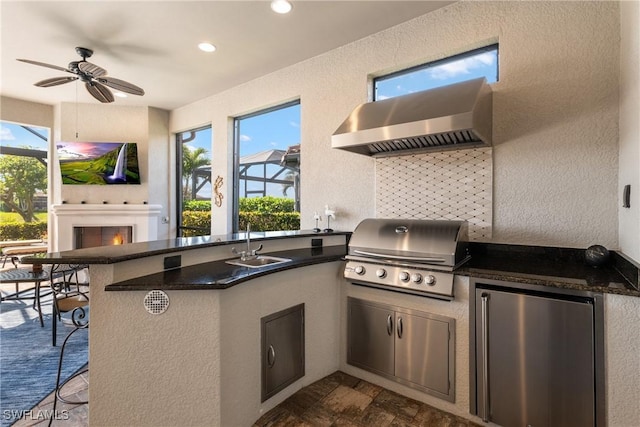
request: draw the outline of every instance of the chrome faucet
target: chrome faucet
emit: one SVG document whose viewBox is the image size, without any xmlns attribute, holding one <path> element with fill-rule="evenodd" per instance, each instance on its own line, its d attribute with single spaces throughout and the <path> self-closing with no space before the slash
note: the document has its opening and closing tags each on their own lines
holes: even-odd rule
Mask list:
<svg viewBox="0 0 640 427">
<path fill-rule="evenodd" d="M 257 248 L 252 250 L 251 247 L 250 233 L 251 229 L 250 223 L 247 223 L 246 236 L 246 251 L 237 251 L 235 247 L 231 249 L 234 254 L 240 255 L 241 261 L 245 261 L 257 258 L 259 252 L 263 247 L 261 243 Z"/>
</svg>

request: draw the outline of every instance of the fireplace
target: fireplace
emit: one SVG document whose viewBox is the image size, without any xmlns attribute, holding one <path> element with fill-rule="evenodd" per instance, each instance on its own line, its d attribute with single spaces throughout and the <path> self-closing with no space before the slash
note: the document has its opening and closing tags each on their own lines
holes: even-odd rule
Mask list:
<svg viewBox="0 0 640 427">
<path fill-rule="evenodd" d="M 81 226 L 79 227 L 74 227 L 74 249 L 78 249 L 85 248 L 102 246 L 119 245 L 132 242 L 133 226 Z"/>
<path fill-rule="evenodd" d="M 63 251 L 85 247 L 93 247 L 107 245 L 113 245 L 113 238 L 116 233 L 113 229 L 120 231 L 123 243 L 135 243 L 156 240 L 158 235 L 159 217 L 162 209 L 161 205 L 135 204 L 61 204 L 57 205 L 53 204 L 52 209 L 53 217 L 52 234 L 58 237 L 52 241 L 54 252 Z M 87 230 L 95 228 L 104 228 L 109 230 L 104 236 L 100 234 L 86 239 L 92 243 L 78 242 L 77 228 L 82 228 Z M 122 227 L 127 230 L 118 230 Z"/>
</svg>

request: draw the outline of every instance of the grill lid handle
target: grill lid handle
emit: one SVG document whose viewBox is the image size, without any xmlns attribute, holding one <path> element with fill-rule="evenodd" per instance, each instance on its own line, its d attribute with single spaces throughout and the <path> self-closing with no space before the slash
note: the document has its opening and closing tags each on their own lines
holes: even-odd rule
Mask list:
<svg viewBox="0 0 640 427">
<path fill-rule="evenodd" d="M 356 249 L 354 252 L 356 254 L 373 257 L 403 260 L 420 262 L 437 263 L 446 263 L 445 259 L 438 257 L 423 257 L 401 256 L 393 255 L 364 251 Z"/>
</svg>

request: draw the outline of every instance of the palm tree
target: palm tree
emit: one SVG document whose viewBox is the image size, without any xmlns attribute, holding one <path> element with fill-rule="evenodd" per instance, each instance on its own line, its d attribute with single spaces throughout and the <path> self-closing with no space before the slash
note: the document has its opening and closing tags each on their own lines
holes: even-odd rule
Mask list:
<svg viewBox="0 0 640 427">
<path fill-rule="evenodd" d="M 182 164 L 183 195 L 183 199 L 188 200 L 196 196 L 190 194 L 190 189 L 195 178 L 193 173 L 198 169 L 211 163 L 206 149 L 199 147 L 193 150 L 188 147 L 189 146 L 183 145 Z"/>
</svg>

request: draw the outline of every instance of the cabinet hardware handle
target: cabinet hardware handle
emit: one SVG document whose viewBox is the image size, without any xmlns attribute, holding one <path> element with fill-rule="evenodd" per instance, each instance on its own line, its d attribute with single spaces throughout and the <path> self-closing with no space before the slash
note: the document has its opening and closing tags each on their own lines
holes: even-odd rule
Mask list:
<svg viewBox="0 0 640 427">
<path fill-rule="evenodd" d="M 274 348 L 273 345 L 270 345 L 268 350 L 267 357 L 267 363 L 269 368 L 273 367 L 276 361 L 276 353 Z"/>
<path fill-rule="evenodd" d="M 398 338 L 402 339 L 403 329 L 402 318 L 400 317 L 398 317 L 397 322 L 397 332 Z"/>
<path fill-rule="evenodd" d="M 393 323 L 392 316 L 390 315 L 388 315 L 387 320 L 387 332 L 389 336 L 391 336 L 393 332 Z"/>
<path fill-rule="evenodd" d="M 488 370 L 489 372 L 488 351 L 488 307 L 489 293 L 481 293 L 481 328 L 482 344 L 481 348 L 482 356 L 482 385 L 483 403 L 481 417 L 484 423 L 489 422 L 489 377 Z"/>
</svg>

